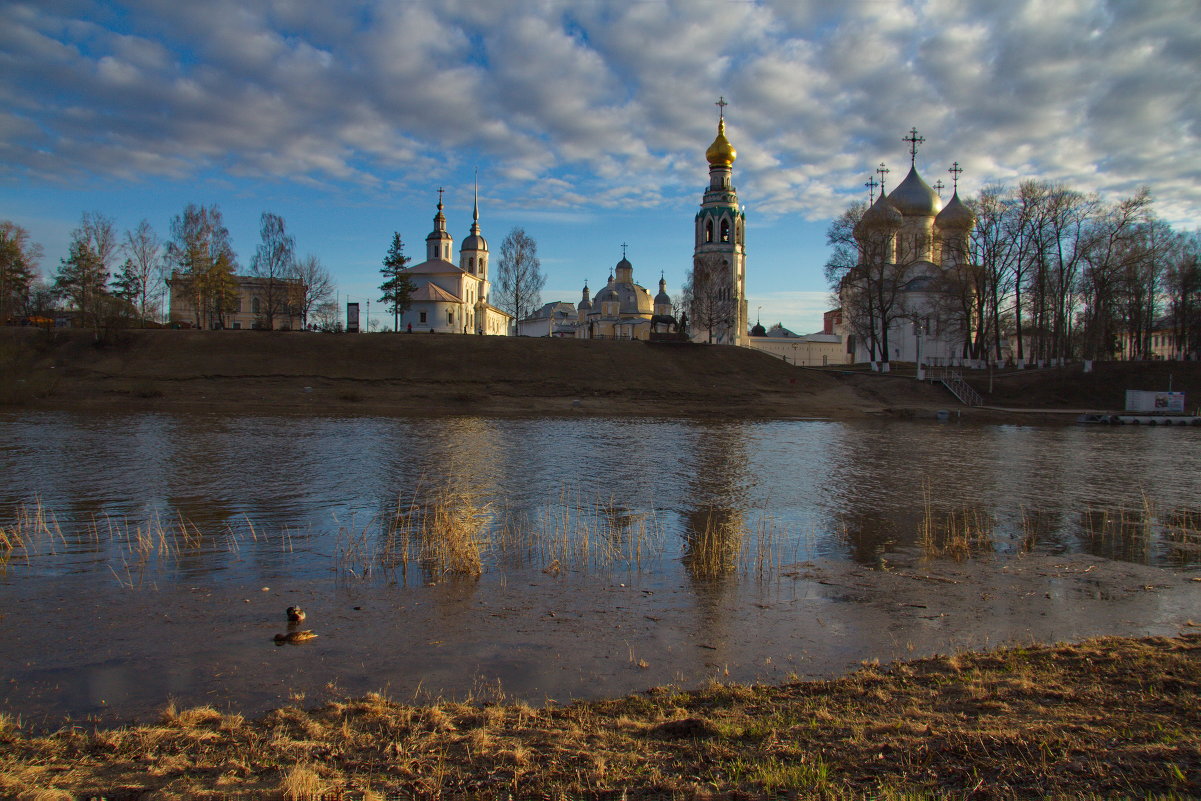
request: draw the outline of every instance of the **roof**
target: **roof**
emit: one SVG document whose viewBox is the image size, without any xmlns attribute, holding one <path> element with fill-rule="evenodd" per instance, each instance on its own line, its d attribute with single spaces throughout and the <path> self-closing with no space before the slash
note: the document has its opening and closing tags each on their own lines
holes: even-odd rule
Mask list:
<svg viewBox="0 0 1201 801">
<path fill-rule="evenodd" d="M 462 269 L 450 262 L 440 259 L 432 259 L 411 267 L 404 271 L 409 274 L 460 274 L 464 272 Z"/>
<path fill-rule="evenodd" d="M 461 299 L 455 295 L 432 283 L 428 283 L 411 292 L 410 299 L 414 301 L 427 301 L 448 302 L 461 303 Z"/>
</svg>

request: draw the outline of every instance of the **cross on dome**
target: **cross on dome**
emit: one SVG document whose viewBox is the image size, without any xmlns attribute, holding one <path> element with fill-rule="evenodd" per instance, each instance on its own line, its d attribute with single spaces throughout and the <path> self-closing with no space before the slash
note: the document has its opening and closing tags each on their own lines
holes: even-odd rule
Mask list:
<svg viewBox="0 0 1201 801">
<path fill-rule="evenodd" d="M 864 185 L 869 188 L 869 206 L 874 204 L 874 189 L 881 184 L 875 180 L 874 173 Z"/>
<path fill-rule="evenodd" d="M 627 254 L 627 245 L 624 241 L 621 245 L 623 254 L 623 259 L 625 259 Z"/>
<path fill-rule="evenodd" d="M 724 96 L 720 96 L 718 101 L 714 104 L 719 107 L 719 119 L 724 120 L 724 106 L 730 105 L 724 100 Z"/>
<path fill-rule="evenodd" d="M 939 196 L 941 198 L 942 191 L 945 186 L 943 182 L 939 178 L 935 183 L 933 187 L 935 191 Z"/>
<path fill-rule="evenodd" d="M 437 207 L 439 210 L 443 210 L 443 198 L 444 188 L 439 187 L 437 191 L 439 196 Z"/>
<path fill-rule="evenodd" d="M 881 162 L 879 166 L 875 171 L 876 173 L 880 175 L 880 181 L 881 195 L 883 196 L 885 192 L 885 176 L 891 171 L 886 167 L 884 162 Z"/>
<path fill-rule="evenodd" d="M 911 166 L 915 166 L 917 148 L 920 143 L 924 143 L 925 139 L 919 136 L 916 127 L 912 127 L 908 137 L 902 138 L 902 141 L 909 143 L 911 152 Z"/>
<path fill-rule="evenodd" d="M 955 191 L 957 194 L 957 184 L 959 175 L 963 172 L 956 160 L 948 171 L 953 177 Z"/>
</svg>

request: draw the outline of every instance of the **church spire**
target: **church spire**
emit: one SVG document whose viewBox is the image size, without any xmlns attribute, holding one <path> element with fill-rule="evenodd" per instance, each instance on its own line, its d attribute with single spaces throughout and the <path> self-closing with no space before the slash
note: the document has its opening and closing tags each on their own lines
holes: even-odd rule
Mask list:
<svg viewBox="0 0 1201 801">
<path fill-rule="evenodd" d="M 434 218 L 434 230 L 426 237 L 427 247 L 427 260 L 438 260 L 449 261 L 451 257 L 451 252 L 453 245 L 453 239 L 446 229 L 446 220 L 443 210 L 443 194 L 445 190 L 440 187 L 438 193 L 437 213 Z"/>
</svg>

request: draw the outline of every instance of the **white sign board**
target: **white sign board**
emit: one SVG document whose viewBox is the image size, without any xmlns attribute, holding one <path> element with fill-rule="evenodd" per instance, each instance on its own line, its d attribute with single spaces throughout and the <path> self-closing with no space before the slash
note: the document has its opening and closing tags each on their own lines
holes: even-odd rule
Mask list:
<svg viewBox="0 0 1201 801">
<path fill-rule="evenodd" d="M 1165 392 L 1126 390 L 1126 411 L 1145 413 L 1163 413 L 1184 414 L 1185 392 Z"/>
</svg>

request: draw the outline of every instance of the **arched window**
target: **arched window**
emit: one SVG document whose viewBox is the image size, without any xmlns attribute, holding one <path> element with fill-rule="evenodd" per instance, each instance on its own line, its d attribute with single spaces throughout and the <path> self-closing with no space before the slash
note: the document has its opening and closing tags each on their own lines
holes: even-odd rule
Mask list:
<svg viewBox="0 0 1201 801">
<path fill-rule="evenodd" d="M 705 227 L 705 242 L 710 244 L 713 240 L 713 231 L 712 220 L 706 222 Z"/>
<path fill-rule="evenodd" d="M 260 300 L 257 296 L 252 299 L 252 313 L 259 314 L 261 310 L 261 305 Z"/>
<path fill-rule="evenodd" d="M 730 242 L 730 224 L 728 219 L 723 219 L 721 223 L 721 242 Z"/>
<path fill-rule="evenodd" d="M 475 271 L 474 266 L 475 268 L 475 262 L 474 257 L 469 257 L 468 262 L 468 268 L 469 272 L 474 273 Z"/>
</svg>

